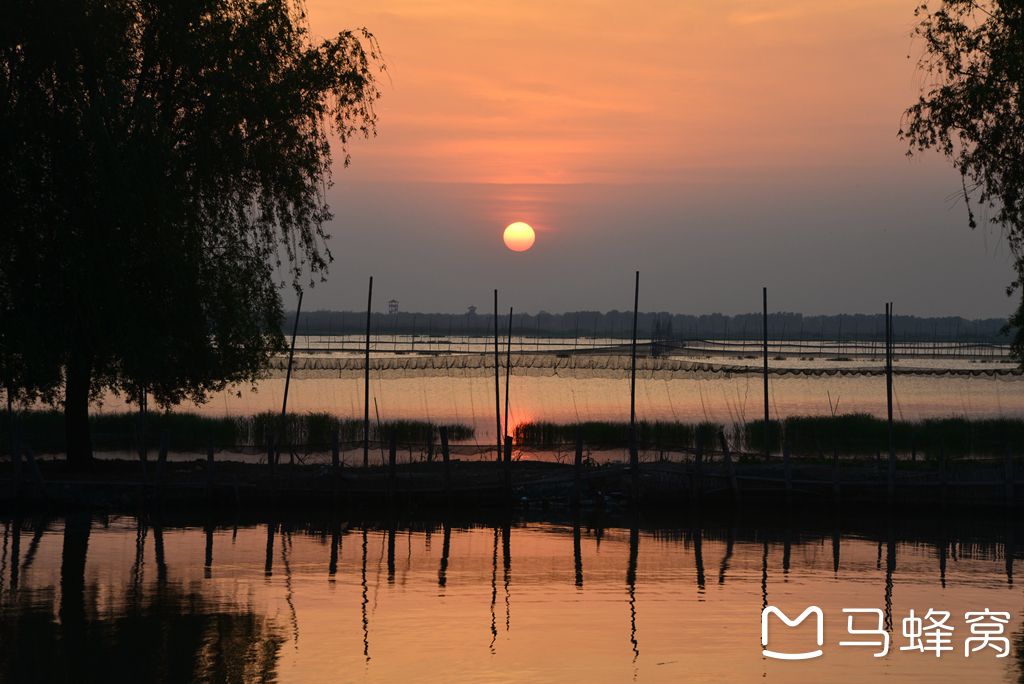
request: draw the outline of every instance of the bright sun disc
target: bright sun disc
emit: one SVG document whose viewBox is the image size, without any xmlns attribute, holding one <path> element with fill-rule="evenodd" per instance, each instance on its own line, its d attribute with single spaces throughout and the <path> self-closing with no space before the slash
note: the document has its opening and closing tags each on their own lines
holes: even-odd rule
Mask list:
<svg viewBox="0 0 1024 684">
<path fill-rule="evenodd" d="M 506 245 L 509 249 L 516 251 L 526 251 L 534 244 L 535 238 L 535 233 L 531 226 L 522 222 L 515 222 L 506 227 L 503 238 Z"/>
</svg>

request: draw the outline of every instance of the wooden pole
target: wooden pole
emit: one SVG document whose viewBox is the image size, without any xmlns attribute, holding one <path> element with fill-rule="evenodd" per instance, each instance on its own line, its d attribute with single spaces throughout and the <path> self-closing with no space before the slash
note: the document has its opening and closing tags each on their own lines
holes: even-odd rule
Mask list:
<svg viewBox="0 0 1024 684">
<path fill-rule="evenodd" d="M 630 428 L 633 432 L 633 437 L 635 442 L 635 406 L 636 384 L 636 357 L 637 335 L 638 307 L 639 271 L 636 271 L 636 277 L 632 337 L 631 360 L 631 405 Z"/>
<path fill-rule="evenodd" d="M 739 506 L 741 503 L 741 497 L 739 484 L 732 460 L 730 451 L 723 431 L 720 430 L 718 434 L 729 476 L 731 488 L 734 496 L 735 503 Z"/>
<path fill-rule="evenodd" d="M 768 322 L 767 299 L 767 288 L 763 286 L 763 368 L 764 412 L 764 438 L 765 460 L 770 460 L 769 400 L 768 359 Z"/>
<path fill-rule="evenodd" d="M 288 364 L 286 375 L 286 380 L 281 417 L 280 417 L 278 434 L 281 436 L 280 443 L 284 442 L 286 410 L 290 380 L 296 341 L 298 324 L 300 315 L 302 299 L 302 293 L 300 290 L 294 325 Z M 308 344 L 308 334 L 307 336 L 307 346 Z"/>
<path fill-rule="evenodd" d="M 582 465 L 583 451 L 583 426 L 578 424 L 576 434 L 576 447 L 574 465 L 574 480 L 572 498 L 572 506 L 576 508 L 580 507 Z"/>
<path fill-rule="evenodd" d="M 443 462 L 444 482 L 446 505 L 450 508 L 452 505 L 452 484 L 447 426 L 441 425 L 439 429 Z"/>
<path fill-rule="evenodd" d="M 368 468 L 369 440 L 369 390 L 370 356 L 371 313 L 373 276 L 369 280 L 369 287 L 367 311 L 365 347 L 364 390 L 364 430 L 363 453 L 363 467 Z"/>
</svg>

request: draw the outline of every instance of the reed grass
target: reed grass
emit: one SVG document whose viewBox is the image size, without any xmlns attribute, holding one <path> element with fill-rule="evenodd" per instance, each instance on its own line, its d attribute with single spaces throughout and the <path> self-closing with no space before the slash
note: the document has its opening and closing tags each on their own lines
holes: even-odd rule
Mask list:
<svg viewBox="0 0 1024 684">
<path fill-rule="evenodd" d="M 938 459 L 943 444 L 950 457 L 1004 457 L 1009 443 L 1019 453 L 1024 447 L 1024 418 L 970 419 L 960 416 L 916 421 L 893 421 L 893 441 L 898 454 L 916 453 L 919 459 Z M 781 440 L 786 439 L 793 454 L 809 456 L 817 455 L 819 444 L 824 456 L 830 457 L 837 446 L 841 455 L 852 456 L 878 453 L 889 454 L 888 420 L 864 413 L 851 413 L 832 416 L 796 416 L 769 422 L 770 444 L 774 454 L 781 453 Z M 755 420 L 745 425 L 744 438 L 749 449 L 759 451 L 764 449 L 764 420 Z"/>
<path fill-rule="evenodd" d="M 280 430 L 281 413 L 268 412 L 242 417 L 209 417 L 187 412 L 152 412 L 147 415 L 146 442 L 150 451 L 159 448 L 162 430 L 171 430 L 172 449 L 203 451 L 209 437 L 219 447 L 264 447 L 268 434 L 273 434 L 278 445 L 303 445 L 307 449 L 329 449 L 331 442 L 331 429 L 338 429 L 340 442 L 357 442 L 363 440 L 363 423 L 360 419 L 338 417 L 325 412 L 285 415 L 283 435 Z M 34 410 L 17 412 L 22 424 L 22 443 L 31 446 L 38 453 L 55 453 L 65 450 L 65 425 L 63 412 L 57 410 Z M 93 448 L 100 451 L 134 450 L 139 426 L 139 414 L 134 412 L 91 414 L 90 425 Z M 396 428 L 398 442 L 425 444 L 431 435 L 435 444 L 439 444 L 439 424 L 427 421 L 397 420 L 371 423 L 370 440 L 388 440 L 391 428 Z M 449 440 L 455 442 L 471 440 L 476 434 L 471 425 L 447 424 Z M 0 426 L 0 452 L 7 453 L 10 444 L 9 425 L 5 419 Z"/>
<path fill-rule="evenodd" d="M 575 444 L 577 426 L 583 426 L 584 439 L 587 444 L 611 448 L 628 448 L 628 433 L 629 423 L 625 421 L 588 421 L 581 423 L 561 424 L 549 422 L 531 422 L 518 425 L 514 430 L 513 439 L 516 444 L 528 446 Z M 672 421 L 638 421 L 636 425 L 638 442 L 691 448 L 695 446 L 699 425 Z M 714 436 L 725 426 L 715 423 L 706 423 L 705 444 L 713 444 Z"/>
</svg>

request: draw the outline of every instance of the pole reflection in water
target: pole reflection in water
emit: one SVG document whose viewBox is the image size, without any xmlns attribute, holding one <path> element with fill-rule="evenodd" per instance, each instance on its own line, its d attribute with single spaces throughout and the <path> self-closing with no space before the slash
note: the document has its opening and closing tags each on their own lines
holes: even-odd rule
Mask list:
<svg viewBox="0 0 1024 684">
<path fill-rule="evenodd" d="M 633 651 L 633 663 L 639 656 L 639 650 L 636 635 L 636 581 L 637 563 L 639 552 L 639 532 L 638 523 L 634 520 L 629 536 L 629 558 L 626 579 L 628 589 L 631 621 L 630 640 Z"/>
<path fill-rule="evenodd" d="M 845 521 L 801 517 L 745 525 L 737 518 L 614 519 L 583 513 L 547 523 L 505 519 L 486 523 L 413 521 L 348 522 L 333 516 L 320 521 L 292 517 L 232 524 L 200 516 L 192 524 L 165 517 L 95 519 L 79 513 L 52 520 L 3 518 L 4 542 L 0 548 L 0 681 L 205 682 L 265 681 L 446 682 L 461 684 L 483 681 L 594 682 L 748 681 L 759 676 L 792 682 L 935 681 L 1000 681 L 1016 677 L 1021 666 L 1022 598 L 1012 584 L 1016 520 L 955 517 Z M 761 612 L 773 605 L 793 619 L 810 606 L 820 606 L 824 616 L 824 657 L 800 663 L 771 660 L 761 655 Z M 903 619 L 929 611 L 949 611 L 953 650 L 941 655 L 904 650 Z M 992 647 L 964 656 L 965 639 L 972 634 L 964 613 L 988 608 L 1012 615 L 1005 632 L 1014 658 L 998 658 Z M 838 645 L 849 638 L 844 608 L 881 609 L 891 645 L 885 657 L 874 658 L 872 649 Z M 771 621 L 771 648 L 784 651 L 810 633 Z M 407 539 L 402 573 L 396 572 L 395 543 L 399 531 Z M 22 555 L 18 540 L 22 527 L 34 533 L 29 551 Z M 705 585 L 705 563 L 719 567 L 718 583 Z M 344 534 L 358 529 L 362 544 L 343 544 Z M 505 602 L 505 631 L 500 630 L 500 591 Z M 435 531 L 443 531 L 443 545 L 428 543 Z M 377 576 L 371 601 L 370 576 Z"/>
<path fill-rule="evenodd" d="M 573 537 L 574 557 L 575 579 L 575 585 L 578 589 L 583 587 L 583 570 L 581 546 L 581 537 L 582 533 L 581 528 L 580 514 L 578 510 L 574 512 L 573 525 Z"/>
</svg>

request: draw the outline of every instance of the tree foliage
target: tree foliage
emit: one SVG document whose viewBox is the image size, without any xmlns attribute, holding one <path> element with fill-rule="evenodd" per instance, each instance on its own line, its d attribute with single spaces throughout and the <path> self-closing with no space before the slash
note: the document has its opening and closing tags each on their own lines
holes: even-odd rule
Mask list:
<svg viewBox="0 0 1024 684">
<path fill-rule="evenodd" d="M 331 133 L 344 145 L 353 137 L 374 132 L 376 88 L 371 68 L 378 61 L 376 44 L 369 32 L 344 32 L 329 41 L 311 39 L 299 0 L 15 0 L 6 4 L 0 31 L 0 251 L 0 335 L 4 380 L 10 395 L 22 400 L 64 396 L 70 459 L 88 460 L 87 402 L 105 387 L 137 400 L 148 392 L 162 405 L 204 400 L 209 392 L 258 378 L 270 354 L 283 348 L 281 288 L 322 277 L 331 259 L 323 226 L 331 217 L 324 195 L 331 181 Z"/>
<path fill-rule="evenodd" d="M 971 202 L 991 210 L 990 221 L 1001 226 L 1015 260 L 1017 278 L 1007 290 L 1008 296 L 1024 285 L 1024 99 L 1024 3 L 1020 0 L 944 0 L 937 11 L 922 5 L 914 12 L 919 22 L 914 32 L 925 44 L 918 66 L 927 81 L 919 101 L 905 112 L 901 136 L 910 143 L 910 154 L 934 147 L 952 160 L 963 179 L 963 196 L 967 202 L 971 228 L 977 226 Z M 1024 366 L 1024 297 L 1009 321 L 1008 328 L 1017 328 L 1011 349 Z"/>
</svg>

